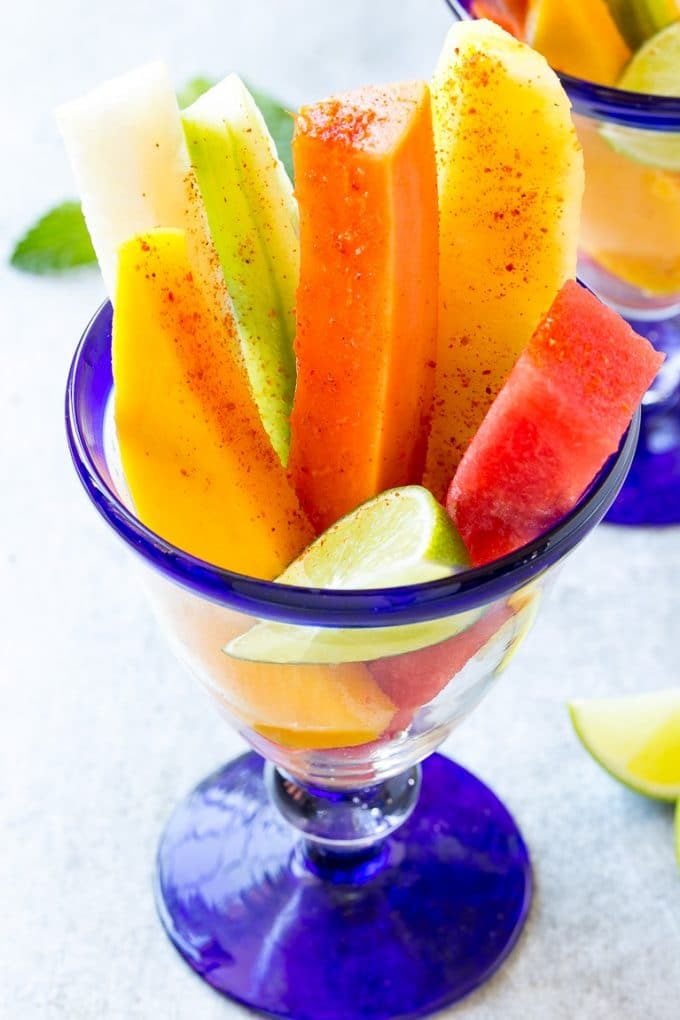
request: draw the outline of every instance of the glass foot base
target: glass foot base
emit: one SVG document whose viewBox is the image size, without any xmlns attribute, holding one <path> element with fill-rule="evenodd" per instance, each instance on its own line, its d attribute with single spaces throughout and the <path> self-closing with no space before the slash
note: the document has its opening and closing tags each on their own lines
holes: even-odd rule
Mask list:
<svg viewBox="0 0 680 1020">
<path fill-rule="evenodd" d="M 262 759 L 249 752 L 206 779 L 176 809 L 160 841 L 156 887 L 157 908 L 169 937 L 189 965 L 217 990 L 258 1011 L 295 1020 L 383 1020 L 427 1015 L 471 992 L 494 972 L 514 946 L 526 918 L 531 898 L 531 870 L 527 850 L 514 820 L 491 791 L 462 767 L 437 754 L 423 763 L 422 792 L 412 816 L 384 842 L 381 856 L 352 867 L 325 862 L 323 875 L 304 854 L 301 842 L 270 803 L 264 783 Z"/>
<path fill-rule="evenodd" d="M 627 319 L 635 330 L 649 339 L 656 349 L 666 353 L 666 361 L 652 388 L 646 396 L 643 406 L 639 444 L 629 474 L 617 499 L 605 518 L 610 523 L 629 525 L 667 525 L 680 523 L 680 315 L 657 322 Z"/>
</svg>

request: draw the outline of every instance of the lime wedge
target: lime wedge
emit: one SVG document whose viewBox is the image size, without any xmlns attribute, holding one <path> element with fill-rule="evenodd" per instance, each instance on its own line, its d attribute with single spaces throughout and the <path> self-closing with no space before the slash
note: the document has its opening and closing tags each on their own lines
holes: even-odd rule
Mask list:
<svg viewBox="0 0 680 1020">
<path fill-rule="evenodd" d="M 634 55 L 627 65 L 617 84 L 620 89 L 660 96 L 680 97 L 680 20 L 676 20 L 647 40 Z"/>
<path fill-rule="evenodd" d="M 278 578 L 278 582 L 290 585 L 336 590 L 394 587 L 426 582 L 446 577 L 469 566 L 469 560 L 461 539 L 443 508 L 426 489 L 419 486 L 408 486 L 385 492 L 364 504 L 336 523 L 312 543 Z M 259 623 L 225 647 L 224 651 L 232 657 L 251 661 L 281 663 L 330 663 L 366 661 L 414 650 L 443 640 L 463 630 L 481 615 L 480 609 L 459 615 L 405 626 L 348 629 L 299 626 L 267 621 Z"/>
<path fill-rule="evenodd" d="M 610 774 L 637 792 L 659 799 L 672 801 L 680 798 L 680 690 L 667 690 L 653 693 L 616 698 L 575 701 L 568 705 L 574 729 L 586 749 Z"/>
<path fill-rule="evenodd" d="M 677 801 L 675 812 L 675 823 L 674 827 L 675 831 L 675 842 L 676 860 L 679 868 L 680 866 L 680 800 Z"/>
<path fill-rule="evenodd" d="M 323 588 L 333 590 L 390 587 L 426 582 L 446 576 L 469 565 L 469 559 L 462 541 L 446 511 L 425 487 L 413 485 L 387 491 L 363 504 L 334 524 L 304 551 L 278 578 L 278 582 L 296 586 Z"/>
<path fill-rule="evenodd" d="M 617 87 L 629 91 L 661 96 L 680 97 L 680 21 L 676 21 L 652 37 L 635 53 L 617 82 Z M 613 123 L 607 123 L 601 128 L 603 135 L 615 150 L 635 161 L 658 168 L 674 171 L 680 170 L 680 132 L 666 132 L 624 127 Z"/>
</svg>

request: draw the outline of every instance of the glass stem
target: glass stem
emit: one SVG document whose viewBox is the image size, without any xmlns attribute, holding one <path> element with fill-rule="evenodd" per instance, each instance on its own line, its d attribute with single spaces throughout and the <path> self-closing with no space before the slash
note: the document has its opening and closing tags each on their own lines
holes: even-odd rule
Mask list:
<svg viewBox="0 0 680 1020">
<path fill-rule="evenodd" d="M 306 866 L 326 878 L 332 873 L 333 881 L 356 880 L 359 875 L 367 877 L 382 867 L 387 857 L 385 839 L 408 819 L 417 802 L 421 783 L 421 766 L 417 765 L 398 775 L 372 786 L 353 790 L 331 790 L 305 785 L 267 762 L 265 776 L 268 790 L 273 803 L 287 822 L 301 834 L 300 852 Z"/>
</svg>

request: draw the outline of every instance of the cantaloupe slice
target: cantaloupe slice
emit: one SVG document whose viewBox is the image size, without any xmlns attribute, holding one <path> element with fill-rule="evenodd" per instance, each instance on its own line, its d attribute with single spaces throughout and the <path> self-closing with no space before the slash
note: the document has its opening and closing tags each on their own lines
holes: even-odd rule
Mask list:
<svg viewBox="0 0 680 1020">
<path fill-rule="evenodd" d="M 437 362 L 433 417 L 424 483 L 441 499 L 465 449 L 516 360 L 563 282 L 575 273 L 580 208 L 583 186 L 582 154 L 572 124 L 568 99 L 545 59 L 489 21 L 454 24 L 446 40 L 432 85 L 440 206 L 440 284 Z"/>
<path fill-rule="evenodd" d="M 175 230 L 158 230 L 130 240 L 120 247 L 113 333 L 113 356 L 115 417 L 124 475 L 140 519 L 163 538 L 210 563 L 256 577 L 272 579 L 308 544 L 313 535 L 284 471 L 267 438 L 251 394 L 235 333 L 219 318 L 195 279 L 185 233 Z"/>
<path fill-rule="evenodd" d="M 295 330 L 295 296 L 299 274 L 298 215 L 293 190 L 257 104 L 237 75 L 231 73 L 181 114 L 190 157 L 205 204 L 210 228 L 232 302 L 243 355 L 255 401 L 272 444 L 284 465 L 288 459 L 290 430 L 289 421 L 295 385 L 295 360 L 293 350 Z"/>
<path fill-rule="evenodd" d="M 304 508 L 319 532 L 378 492 L 421 479 L 433 380 L 437 293 L 437 196 L 429 92 L 422 82 L 366 87 L 304 108 L 297 119 L 293 147 L 296 189 L 300 211 L 301 275 L 297 298 L 297 337 L 298 379 L 291 422 L 292 434 L 290 467 Z"/>
</svg>

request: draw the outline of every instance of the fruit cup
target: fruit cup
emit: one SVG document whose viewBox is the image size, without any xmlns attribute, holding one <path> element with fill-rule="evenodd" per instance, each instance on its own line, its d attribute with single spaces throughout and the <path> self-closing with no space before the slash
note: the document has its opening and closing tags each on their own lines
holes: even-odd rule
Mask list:
<svg viewBox="0 0 680 1020">
<path fill-rule="evenodd" d="M 617 310 L 668 359 L 643 402 L 640 442 L 628 479 L 607 520 L 623 524 L 671 524 L 680 522 L 680 99 L 612 88 L 558 72 L 572 105 L 576 127 L 583 147 L 586 177 L 580 239 L 579 277 L 600 297 Z M 483 8 L 472 0 L 445 0 L 460 20 L 472 18 L 471 10 Z M 488 2 L 489 14 L 515 7 Z"/>
<path fill-rule="evenodd" d="M 360 1016 L 369 1019 L 422 1016 L 460 998 L 487 979 L 514 947 L 530 907 L 532 883 L 529 856 L 517 825 L 502 803 L 480 780 L 434 750 L 480 700 L 509 661 L 531 625 L 556 565 L 594 528 L 616 498 L 633 458 L 640 416 L 576 507 L 544 535 L 509 556 L 442 580 L 406 587 L 356 591 L 295 588 L 232 573 L 190 556 L 148 530 L 130 508 L 117 459 L 111 413 L 111 306 L 100 308 L 81 339 L 69 376 L 66 409 L 68 439 L 76 470 L 90 498 L 113 531 L 131 548 L 168 639 L 253 750 L 210 775 L 176 808 L 161 838 L 155 883 L 158 911 L 169 937 L 189 965 L 216 989 L 261 1012 L 304 1020 Z"/>
</svg>

